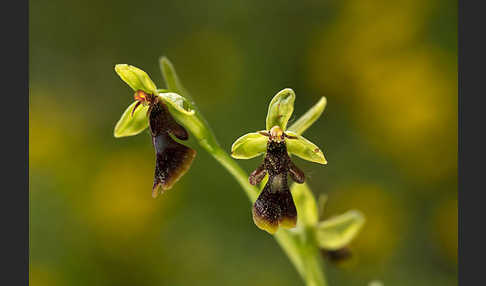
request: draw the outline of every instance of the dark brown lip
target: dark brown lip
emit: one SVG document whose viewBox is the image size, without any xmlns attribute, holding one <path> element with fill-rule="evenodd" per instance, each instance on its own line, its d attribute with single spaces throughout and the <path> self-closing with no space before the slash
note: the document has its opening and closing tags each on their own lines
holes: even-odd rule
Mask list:
<svg viewBox="0 0 486 286">
<path fill-rule="evenodd" d="M 174 140 L 171 135 L 181 140 L 187 140 L 189 135 L 185 128 L 176 122 L 170 114 L 166 105 L 161 100 L 151 100 L 148 114 L 150 131 L 152 138 L 152 143 L 154 147 L 156 155 L 156 161 L 153 186 L 152 191 L 152 196 L 156 197 L 162 192 L 171 188 L 189 169 L 196 155 L 196 151 Z"/>
<path fill-rule="evenodd" d="M 267 151 L 263 162 L 249 177 L 250 184 L 255 185 L 260 183 L 268 173 L 268 180 L 264 188 L 255 202 L 252 211 L 255 224 L 260 228 L 272 234 L 276 232 L 279 226 L 290 228 L 295 227 L 297 222 L 297 211 L 288 184 L 288 175 L 297 183 L 303 183 L 305 180 L 305 175 L 291 160 L 287 152 L 285 140 L 280 141 L 276 141 L 269 139 L 267 145 Z"/>
</svg>

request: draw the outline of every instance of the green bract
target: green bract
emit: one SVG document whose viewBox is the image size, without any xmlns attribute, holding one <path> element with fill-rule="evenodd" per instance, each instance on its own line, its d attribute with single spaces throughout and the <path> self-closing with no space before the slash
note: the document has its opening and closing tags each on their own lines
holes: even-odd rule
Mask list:
<svg viewBox="0 0 486 286">
<path fill-rule="evenodd" d="M 136 109 L 132 116 L 131 112 L 137 103 L 138 102 L 133 102 L 124 112 L 119 120 L 116 125 L 114 131 L 114 137 L 118 138 L 123 137 L 136 135 L 138 134 L 148 127 L 148 122 L 146 114 L 149 106 L 143 106 L 143 105 Z"/>
<path fill-rule="evenodd" d="M 165 57 L 161 57 L 159 60 L 160 68 L 168 89 L 173 92 L 180 94 L 189 99 L 191 105 L 194 105 L 191 98 L 188 93 L 182 85 L 171 62 Z"/>
<path fill-rule="evenodd" d="M 270 102 L 266 119 L 266 127 L 269 131 L 273 126 L 278 126 L 284 130 L 286 134 L 296 138 L 285 138 L 288 153 L 293 154 L 305 160 L 322 164 L 328 163 L 319 147 L 300 135 L 315 122 L 322 113 L 326 104 L 326 100 L 324 97 L 298 120 L 291 126 L 292 130 L 285 131 L 286 125 L 294 110 L 295 93 L 292 89 L 286 88 L 276 94 Z M 257 133 L 249 133 L 235 140 L 232 146 L 231 153 L 232 157 L 239 159 L 249 159 L 265 153 L 268 137 Z"/>
<path fill-rule="evenodd" d="M 268 111 L 266 119 L 266 129 L 269 130 L 274 126 L 279 126 L 282 130 L 286 130 L 287 123 L 291 116 L 293 112 L 294 108 L 295 94 L 293 90 L 289 88 L 286 88 L 277 93 L 272 100 L 269 105 Z"/>
<path fill-rule="evenodd" d="M 156 94 L 157 89 L 155 85 L 146 72 L 136 67 L 130 65 L 124 64 L 118 64 L 115 66 L 115 70 L 122 80 L 128 84 L 134 91 L 141 90 L 148 94 Z"/>
<path fill-rule="evenodd" d="M 362 227 L 365 221 L 364 216 L 358 210 L 352 210 L 340 215 L 323 221 L 318 224 L 316 230 L 316 238 L 320 247 L 329 250 L 336 250 L 347 246 L 356 236 Z"/>
<path fill-rule="evenodd" d="M 242 136 L 236 140 L 233 144 L 231 149 L 231 153 L 232 157 L 239 159 L 249 159 L 265 153 L 266 149 L 266 145 L 268 138 L 258 133 L 249 133 Z"/>
</svg>

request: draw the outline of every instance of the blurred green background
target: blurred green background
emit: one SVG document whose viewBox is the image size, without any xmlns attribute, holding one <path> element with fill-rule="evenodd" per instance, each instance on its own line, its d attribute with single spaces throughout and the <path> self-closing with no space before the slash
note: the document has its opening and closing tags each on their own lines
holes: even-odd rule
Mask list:
<svg viewBox="0 0 486 286">
<path fill-rule="evenodd" d="M 325 264 L 329 285 L 365 285 L 372 280 L 380 280 L 386 285 L 456 285 L 457 278 L 457 1 L 422 0 L 270 1 L 48 1 L 30 0 L 30 120 L 29 124 L 30 216 L 30 285 L 303 285 L 297 273 L 271 236 L 255 227 L 251 218 L 251 206 L 242 190 L 228 173 L 192 141 L 188 143 L 199 152 L 192 168 L 172 190 L 155 200 L 150 197 L 155 159 L 148 132 L 134 137 L 114 139 L 113 129 L 122 112 L 133 100 L 132 90 L 118 78 L 113 69 L 116 63 L 127 63 L 145 69 L 160 87 L 164 87 L 158 65 L 158 56 L 168 56 L 226 150 L 242 134 L 263 128 L 268 103 L 275 93 L 286 87 L 292 87 L 297 95 L 294 121 L 322 96 L 327 96 L 328 104 L 322 117 L 306 133 L 306 137 L 320 146 L 330 163 L 324 167 L 297 159 L 296 163 L 307 173 L 309 185 L 315 194 L 329 194 L 327 216 L 357 208 L 367 216 L 367 223 L 351 247 L 355 256 L 343 265 Z M 239 161 L 249 173 L 262 159 Z"/>
</svg>

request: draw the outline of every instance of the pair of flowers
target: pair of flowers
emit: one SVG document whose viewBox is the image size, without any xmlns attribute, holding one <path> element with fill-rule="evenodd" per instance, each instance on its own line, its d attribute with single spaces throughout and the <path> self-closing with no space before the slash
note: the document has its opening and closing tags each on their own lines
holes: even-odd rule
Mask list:
<svg viewBox="0 0 486 286">
<path fill-rule="evenodd" d="M 248 159 L 265 154 L 263 161 L 249 177 L 250 184 L 255 185 L 262 183 L 264 187 L 253 206 L 253 220 L 258 227 L 272 234 L 276 232 L 280 226 L 287 228 L 295 228 L 297 221 L 297 210 L 288 183 L 288 177 L 298 184 L 304 183 L 305 175 L 293 162 L 290 156 L 294 155 L 306 160 L 322 164 L 327 163 L 321 149 L 301 135 L 319 116 L 326 103 L 324 97 L 308 112 L 287 129 L 287 125 L 294 109 L 295 94 L 292 89 L 286 88 L 276 94 L 270 102 L 266 119 L 266 129 L 241 136 L 232 145 L 231 156 L 238 159 Z M 144 71 L 129 65 L 116 65 L 115 69 L 118 74 L 135 92 L 134 101 L 125 111 L 115 127 L 114 136 L 121 137 L 136 135 L 149 127 L 153 145 L 156 153 L 156 162 L 152 194 L 155 198 L 162 192 L 171 188 L 187 171 L 196 155 L 195 150 L 182 144 L 178 140 L 187 140 L 189 136 L 186 127 L 202 144 L 210 138 L 201 127 L 203 120 L 199 118 L 193 101 L 176 93 L 182 91 L 158 89 L 150 78 Z M 165 78 L 169 83 L 177 78 Z M 320 109 L 319 113 L 314 109 Z"/>
</svg>

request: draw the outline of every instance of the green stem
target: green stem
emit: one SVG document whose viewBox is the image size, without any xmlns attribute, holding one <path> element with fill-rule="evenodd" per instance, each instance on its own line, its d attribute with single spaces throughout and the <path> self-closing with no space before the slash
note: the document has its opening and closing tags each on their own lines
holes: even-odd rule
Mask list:
<svg viewBox="0 0 486 286">
<path fill-rule="evenodd" d="M 184 96 L 189 99 L 189 103 L 196 111 L 195 116 L 187 116 L 175 110 L 169 106 L 169 110 L 173 116 L 195 136 L 199 144 L 219 162 L 233 176 L 243 189 L 252 203 L 256 200 L 259 193 L 259 189 L 248 182 L 248 174 L 222 149 L 206 121 L 198 110 L 196 106 L 191 98 L 180 82 L 173 66 L 167 58 L 163 57 L 160 60 L 161 69 L 167 84 L 168 90 L 172 91 Z M 315 241 L 313 231 L 306 228 L 299 228 L 292 231 L 282 229 L 278 230 L 274 237 L 287 255 L 305 282 L 307 286 L 327 286 L 324 274 L 322 261 L 319 250 Z"/>
<path fill-rule="evenodd" d="M 277 241 L 289 258 L 292 263 L 295 267 L 307 286 L 327 286 L 326 280 L 324 275 L 322 259 L 311 229 L 300 229 L 296 232 L 289 231 L 281 228 L 274 236 Z M 225 167 L 241 186 L 249 198 L 252 203 L 256 200 L 259 192 L 258 188 L 248 183 L 248 174 L 219 146 L 212 146 L 212 148 L 204 147 L 223 167 Z"/>
</svg>

